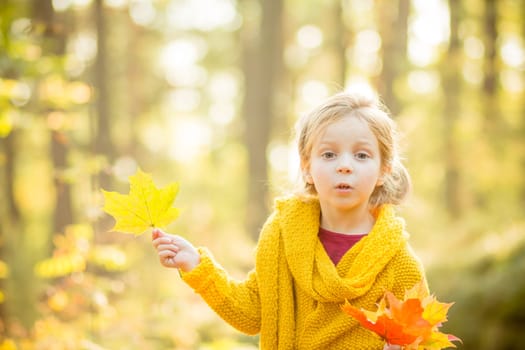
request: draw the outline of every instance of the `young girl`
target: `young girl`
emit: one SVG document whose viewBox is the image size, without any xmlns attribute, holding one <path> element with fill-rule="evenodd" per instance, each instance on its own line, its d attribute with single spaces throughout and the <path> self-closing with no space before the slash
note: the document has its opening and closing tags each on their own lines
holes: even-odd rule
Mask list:
<svg viewBox="0 0 525 350">
<path fill-rule="evenodd" d="M 422 266 L 408 245 L 403 220 L 396 215 L 394 207 L 402 201 L 410 187 L 409 177 L 397 154 L 395 124 L 375 99 L 352 93 L 339 93 L 330 98 L 298 122 L 298 147 L 305 188 L 301 193 L 277 199 L 272 213 L 262 228 L 255 255 L 255 267 L 242 282 L 230 278 L 206 248 L 197 248 L 181 237 L 154 230 L 153 245 L 157 251 L 162 265 L 179 269 L 183 280 L 198 293 L 225 321 L 246 334 L 260 334 L 260 349 L 353 349 L 357 350 L 389 348 L 379 337 L 359 325 L 356 320 L 342 312 L 341 306 L 346 300 L 360 308 L 375 310 L 377 302 L 388 289 L 401 299 L 406 291 L 425 278 Z"/>
</svg>

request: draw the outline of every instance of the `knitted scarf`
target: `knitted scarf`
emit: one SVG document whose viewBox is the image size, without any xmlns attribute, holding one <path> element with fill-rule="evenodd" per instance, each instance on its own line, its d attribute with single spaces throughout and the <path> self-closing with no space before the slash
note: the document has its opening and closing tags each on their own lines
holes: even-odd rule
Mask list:
<svg viewBox="0 0 525 350">
<path fill-rule="evenodd" d="M 320 303 L 332 302 L 343 303 L 345 299 L 351 300 L 364 295 L 373 286 L 377 276 L 405 243 L 404 224 L 403 220 L 395 216 L 393 207 L 388 205 L 381 206 L 375 214 L 376 222 L 369 234 L 361 240 L 347 252 L 336 267 L 331 262 L 318 237 L 320 210 L 318 200 L 293 198 L 276 200 L 276 210 L 269 219 L 261 235 L 257 252 L 257 270 L 258 280 L 265 282 L 259 284 L 261 301 L 261 349 L 293 349 L 295 345 L 294 294 L 294 284 Z"/>
</svg>

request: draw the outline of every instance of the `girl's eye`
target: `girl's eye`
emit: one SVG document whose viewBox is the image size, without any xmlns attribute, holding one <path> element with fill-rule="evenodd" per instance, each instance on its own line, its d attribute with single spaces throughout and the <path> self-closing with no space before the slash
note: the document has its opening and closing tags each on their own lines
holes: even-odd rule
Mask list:
<svg viewBox="0 0 525 350">
<path fill-rule="evenodd" d="M 321 155 L 322 158 L 325 159 L 332 159 L 336 157 L 336 154 L 334 152 L 328 151 L 327 152 L 323 152 Z"/>
<path fill-rule="evenodd" d="M 365 160 L 369 158 L 370 158 L 369 154 L 365 152 L 359 152 L 355 154 L 355 158 L 359 160 Z"/>
</svg>

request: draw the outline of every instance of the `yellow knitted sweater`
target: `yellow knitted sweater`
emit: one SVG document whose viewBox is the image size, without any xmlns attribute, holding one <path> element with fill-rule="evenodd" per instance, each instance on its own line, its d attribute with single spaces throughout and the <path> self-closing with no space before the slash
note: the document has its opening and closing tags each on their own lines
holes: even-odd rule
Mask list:
<svg viewBox="0 0 525 350">
<path fill-rule="evenodd" d="M 403 219 L 396 217 L 392 206 L 384 205 L 378 210 L 375 225 L 369 233 L 347 252 L 335 267 L 318 239 L 320 208 L 317 200 L 294 197 L 277 199 L 274 211 L 263 227 L 257 247 L 255 267 L 243 282 L 231 279 L 205 248 L 200 248 L 201 263 L 189 273 L 182 273 L 182 278 L 225 320 L 239 330 L 248 334 L 260 334 L 260 348 L 266 350 L 299 349 L 362 350 L 383 349 L 384 342 L 377 336 L 359 325 L 356 320 L 342 312 L 340 306 L 346 299 L 356 306 L 375 311 L 377 302 L 387 289 L 401 298 L 405 291 L 424 278 L 423 268 L 407 244 Z"/>
</svg>

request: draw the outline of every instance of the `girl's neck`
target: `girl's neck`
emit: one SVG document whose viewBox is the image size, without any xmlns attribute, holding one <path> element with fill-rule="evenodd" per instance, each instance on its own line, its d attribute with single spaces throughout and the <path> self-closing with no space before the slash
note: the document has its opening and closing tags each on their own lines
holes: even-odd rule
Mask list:
<svg viewBox="0 0 525 350">
<path fill-rule="evenodd" d="M 359 208 L 349 211 L 339 211 L 335 209 L 328 210 L 324 210 L 321 207 L 321 217 L 320 226 L 325 229 L 334 232 L 346 234 L 359 234 L 368 233 L 372 228 L 376 220 L 367 207 L 363 208 Z"/>
</svg>

